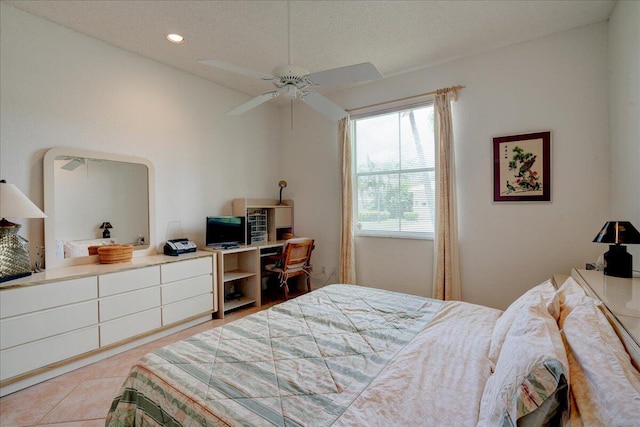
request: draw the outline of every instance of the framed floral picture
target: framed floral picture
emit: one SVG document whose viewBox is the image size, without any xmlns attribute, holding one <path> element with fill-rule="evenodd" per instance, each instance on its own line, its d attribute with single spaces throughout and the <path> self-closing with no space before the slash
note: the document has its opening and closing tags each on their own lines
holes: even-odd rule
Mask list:
<svg viewBox="0 0 640 427">
<path fill-rule="evenodd" d="M 497 137 L 493 138 L 494 190 L 494 202 L 550 202 L 551 174 L 550 162 L 551 142 L 551 131 Z"/>
</svg>

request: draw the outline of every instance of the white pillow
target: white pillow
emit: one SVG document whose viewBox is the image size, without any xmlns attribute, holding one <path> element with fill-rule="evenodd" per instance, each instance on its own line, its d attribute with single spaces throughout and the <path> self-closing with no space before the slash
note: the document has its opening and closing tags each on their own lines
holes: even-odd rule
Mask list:
<svg viewBox="0 0 640 427">
<path fill-rule="evenodd" d="M 98 246 L 112 244 L 116 242 L 111 239 L 89 239 L 87 240 L 65 241 L 64 246 L 64 257 L 67 258 L 89 256 L 89 246 Z"/>
<path fill-rule="evenodd" d="M 526 292 L 510 305 L 504 313 L 498 319 L 492 333 L 492 337 L 488 356 L 492 370 L 494 369 L 503 344 L 506 336 L 514 321 L 526 307 L 539 302 L 540 298 L 544 300 L 546 304 L 553 299 L 556 290 L 551 281 L 547 280 L 531 289 Z"/>
<path fill-rule="evenodd" d="M 566 354 L 560 333 L 554 318 L 548 313 L 547 302 L 539 292 L 536 302 L 532 296 L 527 303 L 523 303 L 506 335 L 493 373 L 487 382 L 482 396 L 478 426 L 562 425 L 568 418 L 568 376 L 569 370 Z"/>
<path fill-rule="evenodd" d="M 612 427 L 619 426 L 640 426 L 640 373 L 633 366 L 629 356 L 608 320 L 592 298 L 579 295 L 570 295 L 566 297 L 562 332 L 567 346 L 571 383 L 571 390 L 576 407 L 572 409 L 572 419 L 578 415 L 584 425 L 596 425 Z"/>
</svg>

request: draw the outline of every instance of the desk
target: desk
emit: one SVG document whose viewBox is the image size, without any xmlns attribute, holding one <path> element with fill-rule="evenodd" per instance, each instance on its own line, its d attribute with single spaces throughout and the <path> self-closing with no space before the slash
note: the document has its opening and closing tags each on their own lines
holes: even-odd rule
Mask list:
<svg viewBox="0 0 640 427">
<path fill-rule="evenodd" d="M 254 243 L 246 246 L 251 247 L 256 247 L 259 251 L 260 257 L 262 258 L 270 255 L 274 255 L 279 253 L 285 242 L 285 240 L 278 241 L 270 241 Z"/>
<path fill-rule="evenodd" d="M 630 278 L 619 278 L 605 275 L 599 271 L 591 270 L 573 269 L 571 275 L 577 282 L 583 286 L 589 295 L 602 301 L 606 308 L 605 313 L 614 328 L 627 348 L 627 350 L 635 362 L 636 366 L 640 366 L 640 277 Z"/>
<path fill-rule="evenodd" d="M 284 240 L 280 241 L 271 241 L 255 243 L 247 246 L 253 247 L 257 247 L 259 252 L 260 260 L 260 280 L 261 288 L 263 291 L 267 289 L 267 281 L 270 273 L 266 274 L 265 265 L 269 263 L 265 258 L 272 255 L 276 255 L 280 253 L 285 242 Z"/>
<path fill-rule="evenodd" d="M 223 248 L 209 247 L 204 250 L 217 253 L 218 265 L 218 283 L 220 284 L 218 294 L 218 317 L 223 319 L 226 312 L 248 306 L 261 307 L 261 294 L 265 286 L 264 264 L 263 260 L 266 256 L 276 254 L 283 245 L 285 241 L 275 241 L 273 242 L 264 242 L 248 245 L 242 245 L 232 248 Z"/>
</svg>

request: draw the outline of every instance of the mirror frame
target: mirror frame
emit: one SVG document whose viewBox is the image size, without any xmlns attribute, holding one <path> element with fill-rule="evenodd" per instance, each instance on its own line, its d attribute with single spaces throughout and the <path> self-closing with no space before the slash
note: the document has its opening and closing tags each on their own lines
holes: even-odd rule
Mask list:
<svg viewBox="0 0 640 427">
<path fill-rule="evenodd" d="M 62 156 L 78 157 L 146 165 L 148 172 L 147 176 L 148 200 L 148 217 L 149 237 L 148 246 L 133 251 L 133 257 L 156 255 L 155 220 L 155 170 L 152 163 L 148 160 L 143 158 L 87 150 L 61 147 L 48 150 L 45 155 L 43 163 L 44 191 L 44 210 L 46 215 L 45 222 L 45 265 L 47 269 L 52 268 L 76 265 L 98 263 L 98 255 L 60 259 L 56 258 L 55 213 L 55 197 L 54 162 L 57 157 Z"/>
</svg>

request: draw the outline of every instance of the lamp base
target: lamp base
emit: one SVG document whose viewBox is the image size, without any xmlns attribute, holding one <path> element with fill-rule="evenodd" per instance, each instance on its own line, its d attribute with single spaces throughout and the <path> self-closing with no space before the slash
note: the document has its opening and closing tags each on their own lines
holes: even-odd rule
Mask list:
<svg viewBox="0 0 640 427">
<path fill-rule="evenodd" d="M 3 219 L 0 223 L 0 282 L 11 280 L 27 276 L 32 274 L 31 263 L 29 254 L 28 241 L 16 234 L 22 225 L 12 223 Z"/>
<path fill-rule="evenodd" d="M 617 244 L 619 245 L 609 245 L 609 251 L 604 254 L 605 267 L 604 268 L 604 274 L 609 276 L 625 278 L 632 278 L 632 255 L 627 252 L 626 246 Z"/>
</svg>

